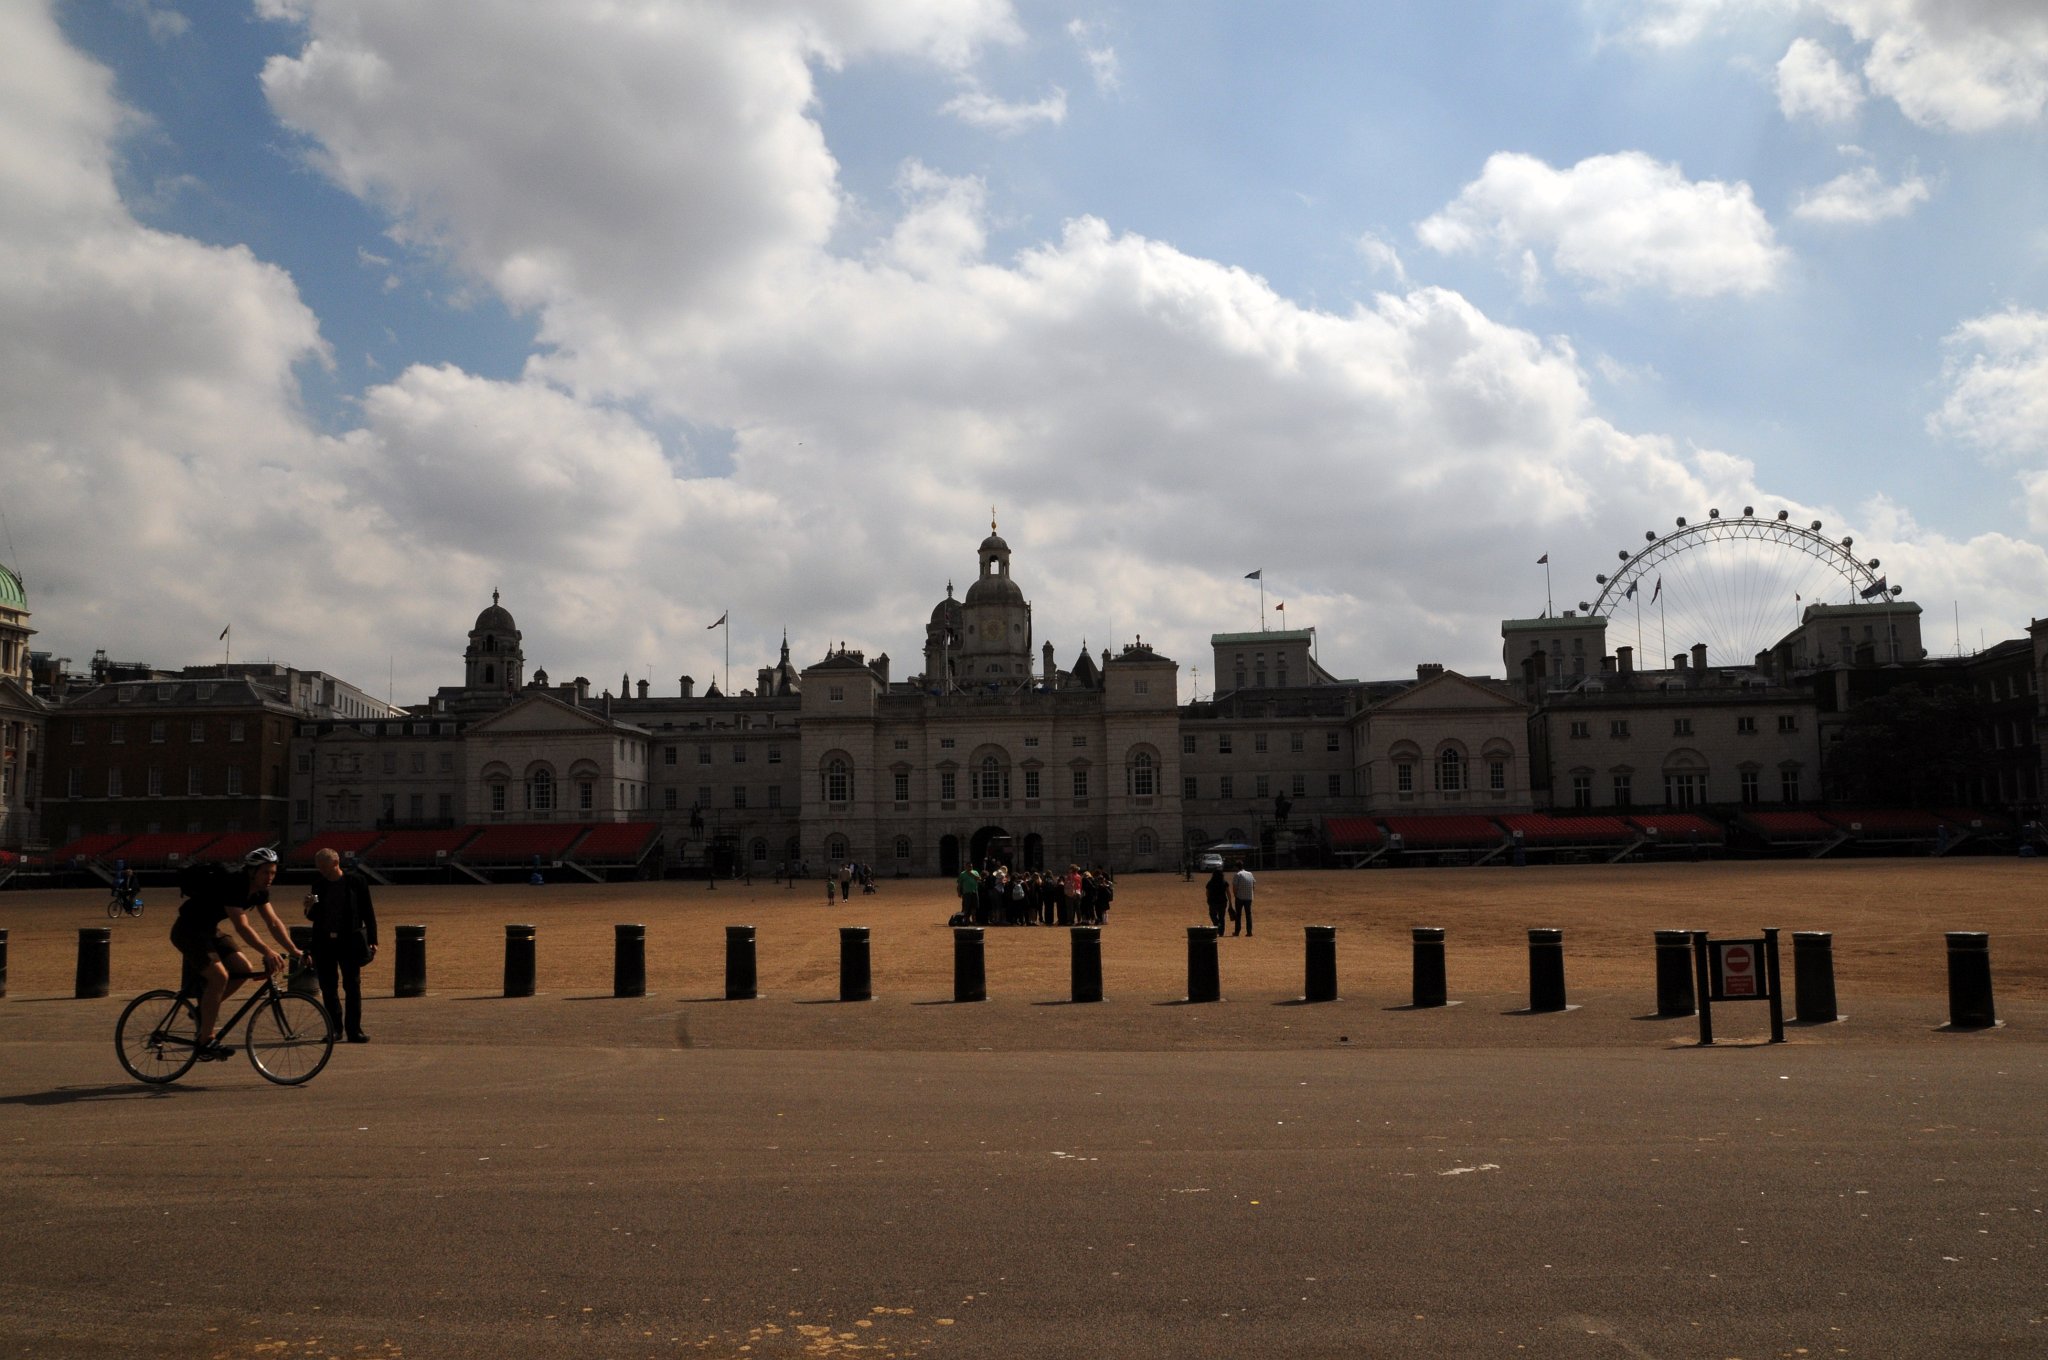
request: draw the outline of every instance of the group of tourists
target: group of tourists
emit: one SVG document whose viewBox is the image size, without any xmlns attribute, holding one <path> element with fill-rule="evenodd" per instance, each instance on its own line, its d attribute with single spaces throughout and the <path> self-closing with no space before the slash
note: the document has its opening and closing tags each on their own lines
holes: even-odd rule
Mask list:
<svg viewBox="0 0 2048 1360">
<path fill-rule="evenodd" d="M 1034 870 L 1017 870 L 992 859 L 979 869 L 970 866 L 962 871 L 956 883 L 961 906 L 952 923 L 958 925 L 1103 925 L 1115 894 L 1114 877 L 1106 870 L 1083 871 L 1077 864 L 1070 864 L 1063 873 Z"/>
<path fill-rule="evenodd" d="M 1212 925 L 1220 937 L 1227 917 L 1231 927 L 1231 935 L 1253 935 L 1253 908 L 1255 878 L 1248 868 L 1241 866 L 1227 879 L 1221 867 L 1212 869 L 1205 887 L 1206 904 Z"/>
<path fill-rule="evenodd" d="M 828 906 L 834 901 L 834 890 L 836 885 L 838 895 L 837 900 L 841 902 L 848 901 L 856 884 L 865 895 L 873 895 L 876 891 L 872 867 L 861 862 L 845 861 L 828 872 L 825 879 L 825 893 Z"/>
</svg>

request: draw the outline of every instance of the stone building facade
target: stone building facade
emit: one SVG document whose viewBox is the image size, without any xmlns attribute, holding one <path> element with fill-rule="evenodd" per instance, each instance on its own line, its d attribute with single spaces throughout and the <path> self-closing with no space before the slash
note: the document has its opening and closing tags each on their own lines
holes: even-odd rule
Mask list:
<svg viewBox="0 0 2048 1360">
<path fill-rule="evenodd" d="M 35 694 L 31 677 L 29 638 L 33 636 L 25 586 L 11 569 L 0 563 L 0 850 L 12 853 L 41 841 L 42 764 L 47 708 Z"/>
</svg>

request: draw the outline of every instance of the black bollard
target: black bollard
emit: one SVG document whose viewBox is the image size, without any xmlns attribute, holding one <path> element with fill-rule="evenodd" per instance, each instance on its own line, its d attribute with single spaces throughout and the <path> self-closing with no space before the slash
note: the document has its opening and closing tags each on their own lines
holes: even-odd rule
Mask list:
<svg viewBox="0 0 2048 1360">
<path fill-rule="evenodd" d="M 505 928 L 505 952 L 503 976 L 503 996 L 508 997 L 529 997 L 535 995 L 536 949 L 536 927 L 530 924 L 508 924 Z"/>
<path fill-rule="evenodd" d="M 987 1000 L 984 934 L 982 926 L 954 927 L 954 1001 L 959 1002 L 982 1002 Z"/>
<path fill-rule="evenodd" d="M 394 926 L 394 972 L 393 995 L 398 998 L 424 996 L 427 989 L 426 925 L 401 925 Z"/>
<path fill-rule="evenodd" d="M 1447 1003 L 1447 988 L 1444 949 L 1444 928 L 1413 927 L 1411 931 L 1413 952 L 1412 975 L 1412 1006 L 1419 1009 L 1441 1007 Z"/>
<path fill-rule="evenodd" d="M 1070 928 L 1071 952 L 1071 1000 L 1077 1003 L 1101 1002 L 1104 998 L 1101 944 L 1101 928 L 1097 926 L 1074 926 Z"/>
<path fill-rule="evenodd" d="M 1830 932 L 1810 931 L 1795 931 L 1793 935 L 1796 998 L 1795 1019 L 1802 1023 L 1831 1023 L 1838 1019 L 1837 1004 L 1832 957 L 1832 936 Z"/>
<path fill-rule="evenodd" d="M 109 993 L 111 930 L 104 927 L 79 928 L 74 998 L 105 998 Z"/>
<path fill-rule="evenodd" d="M 725 929 L 725 999 L 730 1000 L 751 1000 L 758 998 L 758 983 L 756 949 L 756 928 L 751 925 L 728 925 Z"/>
<path fill-rule="evenodd" d="M 1562 929 L 1553 928 L 1531 928 L 1528 932 L 1530 982 L 1530 999 L 1528 1009 L 1532 1012 L 1556 1012 L 1568 1009 L 1565 977 Z"/>
<path fill-rule="evenodd" d="M 8 932 L 6 928 L 0 928 L 0 998 L 5 998 L 7 991 L 7 972 Z"/>
<path fill-rule="evenodd" d="M 315 935 L 313 928 L 309 925 L 293 925 L 288 928 L 288 933 L 294 945 L 307 955 L 305 965 L 288 976 L 287 991 L 319 1001 L 319 995 L 317 974 L 310 957 Z"/>
<path fill-rule="evenodd" d="M 646 996 L 646 974 L 645 951 L 646 929 L 644 924 L 617 923 L 615 927 L 614 998 L 633 998 Z"/>
<path fill-rule="evenodd" d="M 848 926 L 840 928 L 841 950 L 840 973 L 840 998 L 841 1002 L 868 1001 L 873 999 L 871 965 L 870 928 L 866 926 Z"/>
<path fill-rule="evenodd" d="M 1221 932 L 1211 926 L 1189 926 L 1187 930 L 1188 961 L 1187 1002 L 1204 1003 L 1220 1001 L 1220 971 L 1218 957 L 1218 939 Z"/>
<path fill-rule="evenodd" d="M 1305 926 L 1305 976 L 1303 1000 L 1311 1003 L 1338 1001 L 1336 946 L 1336 927 L 1324 925 Z"/>
<path fill-rule="evenodd" d="M 1658 1017 L 1690 1016 L 1696 1011 L 1692 949 L 1692 932 L 1684 930 L 1658 930 L 1654 932 L 1655 943 L 1656 1013 Z"/>
<path fill-rule="evenodd" d="M 1957 1028 L 1979 1028 L 1995 1026 L 1997 1022 L 1993 997 L 1988 934 L 1980 932 L 1946 932 L 1950 1006 L 1950 1025 Z"/>
</svg>

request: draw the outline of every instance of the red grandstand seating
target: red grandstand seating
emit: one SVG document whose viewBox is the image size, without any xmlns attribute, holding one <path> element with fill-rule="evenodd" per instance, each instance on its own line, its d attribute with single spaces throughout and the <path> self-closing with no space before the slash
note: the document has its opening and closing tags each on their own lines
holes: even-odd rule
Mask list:
<svg viewBox="0 0 2048 1360">
<path fill-rule="evenodd" d="M 1631 813 L 1625 820 L 1646 834 L 1654 832 L 1659 839 L 1668 843 L 1695 843 L 1720 846 L 1725 840 L 1725 827 L 1709 818 L 1694 813 Z"/>
<path fill-rule="evenodd" d="M 188 861 L 219 838 L 219 833 L 203 832 L 199 833 L 147 833 L 130 838 L 119 849 L 117 858 L 124 859 L 133 868 L 150 868 Z"/>
<path fill-rule="evenodd" d="M 1491 848 L 1502 844 L 1505 833 L 1490 819 L 1481 815 L 1450 815 L 1387 817 L 1383 819 L 1387 831 L 1402 838 L 1406 850 L 1450 850 Z"/>
<path fill-rule="evenodd" d="M 97 833 L 81 837 L 55 850 L 50 857 L 53 863 L 66 863 L 79 858 L 104 858 L 134 837 L 129 833 Z"/>
<path fill-rule="evenodd" d="M 536 854 L 545 860 L 559 860 L 586 830 L 586 824 L 543 823 L 498 825 L 485 827 L 463 847 L 461 857 L 465 863 L 476 865 L 524 865 Z"/>
<path fill-rule="evenodd" d="M 272 844 L 274 838 L 263 832 L 244 832 L 225 834 L 187 858 L 201 862 L 238 862 L 251 850 Z"/>
<path fill-rule="evenodd" d="M 1991 813 L 1956 808 L 1942 809 L 1939 815 L 1946 820 L 1952 831 L 1971 830 L 1977 832 L 1997 835 L 2011 833 L 2014 824 L 2007 818 Z"/>
<path fill-rule="evenodd" d="M 1331 848 L 1338 851 L 1372 850 L 1384 845 L 1384 836 L 1375 820 L 1368 817 L 1332 817 L 1325 819 L 1324 826 Z"/>
<path fill-rule="evenodd" d="M 1509 832 L 1522 831 L 1524 846 L 1620 846 L 1636 840 L 1635 832 L 1619 817 L 1604 815 L 1552 815 L 1534 813 L 1506 815 L 1497 819 Z"/>
<path fill-rule="evenodd" d="M 628 822 L 624 823 L 601 823 L 590 827 L 588 836 L 575 847 L 573 858 L 580 864 L 634 864 L 644 857 L 660 830 L 659 824 L 650 822 Z"/>
<path fill-rule="evenodd" d="M 1770 841 L 1789 842 L 1813 842 L 1831 840 L 1844 833 L 1815 812 L 1791 811 L 1771 812 L 1751 810 L 1742 814 L 1741 821 Z"/>
<path fill-rule="evenodd" d="M 422 866 L 435 864 L 445 857 L 452 857 L 481 830 L 475 826 L 464 826 L 450 829 L 400 830 L 390 832 L 359 856 L 364 862 L 378 866 Z"/>
<path fill-rule="evenodd" d="M 1934 813 L 1903 809 L 1833 810 L 1820 814 L 1826 821 L 1843 831 L 1848 831 L 1866 839 L 1914 839 L 1935 840 L 1944 820 Z"/>
<path fill-rule="evenodd" d="M 292 848 L 284 857 L 286 863 L 292 865 L 309 865 L 319 849 L 332 848 L 345 857 L 360 856 L 386 833 L 374 831 L 331 831 L 318 833 Z"/>
</svg>

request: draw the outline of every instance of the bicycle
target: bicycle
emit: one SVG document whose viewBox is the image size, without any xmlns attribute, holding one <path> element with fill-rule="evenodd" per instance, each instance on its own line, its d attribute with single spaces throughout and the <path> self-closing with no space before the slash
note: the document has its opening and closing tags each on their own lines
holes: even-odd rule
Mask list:
<svg viewBox="0 0 2048 1360">
<path fill-rule="evenodd" d="M 143 913 L 144 904 L 139 888 L 131 888 L 124 890 L 121 886 L 117 885 L 112 888 L 107 907 L 107 914 L 110 919 L 116 918 L 124 914 L 131 917 L 138 917 Z"/>
<path fill-rule="evenodd" d="M 309 997 L 279 989 L 275 978 L 268 978 L 216 1031 L 215 1042 L 225 1048 L 230 1034 L 248 1016 L 242 1044 L 253 1067 L 265 1079 L 278 1085 L 299 1085 L 311 1080 L 327 1064 L 335 1044 L 332 1022 L 325 1008 Z M 197 999 L 186 990 L 156 989 L 136 997 L 123 1011 L 116 1028 L 116 1051 L 123 1068 L 139 1081 L 155 1085 L 169 1084 L 186 1074 L 199 1060 Z"/>
</svg>

